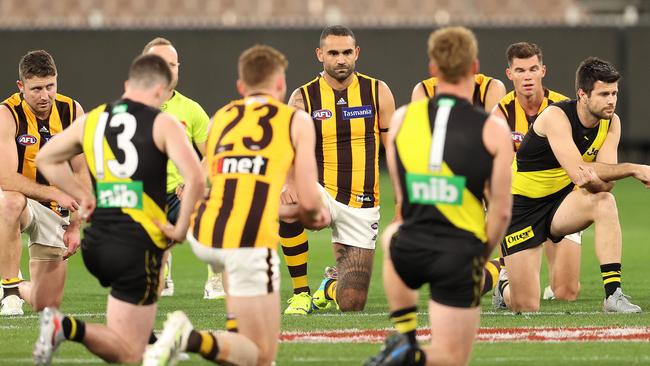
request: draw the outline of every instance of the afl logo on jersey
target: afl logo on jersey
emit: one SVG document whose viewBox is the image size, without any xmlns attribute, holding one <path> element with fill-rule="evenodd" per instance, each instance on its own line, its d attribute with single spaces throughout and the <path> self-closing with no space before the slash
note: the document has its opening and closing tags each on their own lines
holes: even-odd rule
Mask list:
<svg viewBox="0 0 650 366">
<path fill-rule="evenodd" d="M 322 110 L 317 110 L 312 112 L 312 118 L 314 119 L 321 120 L 325 120 L 331 118 L 333 114 L 332 113 L 330 110 L 326 109 L 320 109 Z"/>
<path fill-rule="evenodd" d="M 30 146 L 36 144 L 38 140 L 37 139 L 36 137 L 28 134 L 23 134 L 17 138 L 17 142 L 22 145 L 25 146 Z"/>
<path fill-rule="evenodd" d="M 523 141 L 524 137 L 524 135 L 516 131 L 512 131 L 511 135 L 512 137 L 512 141 L 516 143 L 520 143 Z"/>
</svg>

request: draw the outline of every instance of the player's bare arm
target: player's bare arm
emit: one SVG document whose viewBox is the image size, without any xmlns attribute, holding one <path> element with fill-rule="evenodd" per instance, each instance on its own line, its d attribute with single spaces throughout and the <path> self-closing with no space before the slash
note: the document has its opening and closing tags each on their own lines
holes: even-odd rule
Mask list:
<svg viewBox="0 0 650 366">
<path fill-rule="evenodd" d="M 295 187 L 298 197 L 298 203 L 301 221 L 305 227 L 319 229 L 328 225 L 330 220 L 329 213 L 323 206 L 317 186 L 317 176 L 316 163 L 314 154 L 315 144 L 315 133 L 312 121 L 308 114 L 302 111 L 298 111 L 294 114 L 291 126 L 291 136 L 295 152 L 294 165 L 295 175 L 302 178 L 295 181 Z"/>
<path fill-rule="evenodd" d="M 506 94 L 506 88 L 503 82 L 497 79 L 493 78 L 489 84 L 485 97 L 485 111 L 489 113 L 496 107 L 499 102 Z"/>
<path fill-rule="evenodd" d="M 391 121 L 392 116 L 395 111 L 395 103 L 393 95 L 391 91 L 385 82 L 379 80 L 378 85 L 379 124 L 382 145 L 387 146 L 387 134 Z"/>
<path fill-rule="evenodd" d="M 0 185 L 6 191 L 14 191 L 22 193 L 27 197 L 39 201 L 55 201 L 63 208 L 73 212 L 77 209 L 78 205 L 73 198 L 57 189 L 53 187 L 40 184 L 28 178 L 17 172 L 18 162 L 18 157 L 14 141 L 16 130 L 16 125 L 10 110 L 4 106 L 0 106 L 0 157 Z"/>
<path fill-rule="evenodd" d="M 597 162 L 584 162 L 572 138 L 571 128 L 567 117 L 558 107 L 550 106 L 541 113 L 534 125 L 534 130 L 541 136 L 546 136 L 556 157 L 574 183 L 580 186 L 585 186 L 591 191 L 605 191 L 608 185 L 604 186 L 598 181 L 609 182 L 632 176 L 650 188 L 650 167 L 645 165 L 627 163 L 617 164 L 608 164 Z M 613 146 L 606 148 L 611 151 Z M 593 169 L 593 174 L 587 171 Z M 587 177 L 592 179 L 584 181 Z"/>
<path fill-rule="evenodd" d="M 510 134 L 510 130 L 504 119 L 490 116 L 484 125 L 482 137 L 487 150 L 493 157 L 493 162 L 492 171 L 488 187 L 490 201 L 488 206 L 486 224 L 486 231 L 488 239 L 488 245 L 485 252 L 485 258 L 489 258 L 493 250 L 501 241 L 509 225 L 512 211 L 512 196 L 510 190 L 512 177 L 511 166 L 514 154 Z"/>
<path fill-rule="evenodd" d="M 304 100 L 301 93 L 300 88 L 298 88 L 293 91 L 291 95 L 287 104 L 291 106 L 301 110 L 306 111 Z"/>
<path fill-rule="evenodd" d="M 396 158 L 395 140 L 403 121 L 407 108 L 406 106 L 402 106 L 393 114 L 385 146 L 387 163 L 394 193 L 395 205 L 395 210 L 393 222 L 401 223 L 402 219 L 401 214 L 401 208 L 403 200 L 400 181 L 398 173 Z"/>
<path fill-rule="evenodd" d="M 413 102 L 427 97 L 422 82 L 418 82 L 414 87 L 412 91 L 411 100 L 411 102 Z"/>
<path fill-rule="evenodd" d="M 177 242 L 183 242 L 188 229 L 190 216 L 195 204 L 203 194 L 205 186 L 204 179 L 201 169 L 200 163 L 196 154 L 190 145 L 178 120 L 172 115 L 165 113 L 159 113 L 154 121 L 153 134 L 154 141 L 159 150 L 166 153 L 178 169 L 185 183 L 179 214 L 176 225 L 158 223 L 159 227 L 167 237 Z"/>
</svg>

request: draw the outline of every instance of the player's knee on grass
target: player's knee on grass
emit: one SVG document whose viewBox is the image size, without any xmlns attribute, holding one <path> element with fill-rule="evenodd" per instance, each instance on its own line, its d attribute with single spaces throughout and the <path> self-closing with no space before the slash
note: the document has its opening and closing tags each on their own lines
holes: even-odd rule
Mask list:
<svg viewBox="0 0 650 366">
<path fill-rule="evenodd" d="M 540 301 L 538 298 L 532 299 L 534 298 L 526 299 L 518 299 L 511 295 L 509 309 L 514 312 L 538 312 L 540 307 Z"/>
<path fill-rule="evenodd" d="M 367 292 L 368 291 L 342 287 L 339 282 L 337 289 L 337 303 L 341 311 L 344 312 L 360 311 L 364 310 L 367 298 Z"/>
<path fill-rule="evenodd" d="M 580 282 L 574 284 L 560 285 L 556 288 L 553 292 L 555 296 L 555 299 L 559 300 L 570 301 L 576 301 L 580 291 Z"/>
<path fill-rule="evenodd" d="M 219 361 L 227 364 L 242 365 L 248 365 L 263 364 L 262 361 L 266 361 L 269 365 L 273 360 L 273 355 L 270 354 L 271 350 L 269 347 L 267 355 L 262 355 L 257 345 L 246 337 L 238 333 L 222 332 L 213 332 L 217 340 L 220 349 L 229 349 L 230 351 L 226 354 L 221 354 L 217 355 Z"/>
</svg>

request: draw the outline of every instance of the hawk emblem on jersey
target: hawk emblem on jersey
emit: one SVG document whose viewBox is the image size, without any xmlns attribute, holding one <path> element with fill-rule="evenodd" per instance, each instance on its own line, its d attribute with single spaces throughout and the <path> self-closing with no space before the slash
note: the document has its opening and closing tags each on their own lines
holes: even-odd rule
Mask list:
<svg viewBox="0 0 650 366">
<path fill-rule="evenodd" d="M 35 136 L 27 134 L 23 134 L 18 137 L 17 140 L 18 143 L 24 146 L 30 146 L 36 144 L 38 140 Z"/>
<path fill-rule="evenodd" d="M 326 109 L 320 109 L 322 110 L 317 110 L 312 112 L 312 117 L 313 119 L 322 120 L 326 120 L 332 117 L 333 113 L 330 110 Z"/>
<path fill-rule="evenodd" d="M 364 106 L 352 107 L 342 108 L 342 120 L 348 120 L 358 118 L 368 118 L 374 115 L 372 105 L 362 105 Z"/>
</svg>

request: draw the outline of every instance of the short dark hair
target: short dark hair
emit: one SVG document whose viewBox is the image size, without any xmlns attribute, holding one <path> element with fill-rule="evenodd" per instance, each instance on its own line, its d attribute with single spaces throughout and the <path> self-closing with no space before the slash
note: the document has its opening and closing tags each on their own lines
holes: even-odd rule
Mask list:
<svg viewBox="0 0 650 366">
<path fill-rule="evenodd" d="M 320 45 L 322 45 L 324 39 L 330 36 L 350 36 L 354 40 L 356 45 L 356 39 L 354 34 L 351 29 L 345 26 L 341 25 L 336 25 L 332 26 L 329 26 L 323 29 L 320 38 Z"/>
<path fill-rule="evenodd" d="M 25 80 L 34 77 L 40 77 L 57 76 L 57 71 L 56 66 L 52 57 L 49 53 L 43 50 L 33 50 L 24 55 L 19 62 L 18 72 L 20 80 Z"/>
<path fill-rule="evenodd" d="M 526 42 L 519 42 L 510 45 L 506 51 L 506 58 L 510 67 L 514 58 L 526 59 L 537 55 L 540 64 L 543 63 L 543 56 L 542 51 L 540 47 L 534 43 Z"/>
<path fill-rule="evenodd" d="M 263 85 L 270 80 L 268 78 L 276 72 L 285 70 L 288 66 L 288 62 L 286 58 L 281 52 L 274 48 L 266 45 L 255 45 L 243 51 L 238 60 L 238 71 L 240 80 L 249 87 L 255 87 Z"/>
<path fill-rule="evenodd" d="M 129 70 L 129 80 L 139 84 L 140 85 L 145 88 L 149 88 L 158 83 L 164 83 L 168 86 L 172 81 L 172 73 L 166 61 L 160 56 L 152 54 L 138 56 L 132 63 Z"/>
<path fill-rule="evenodd" d="M 145 45 L 142 52 L 143 55 L 147 53 L 152 48 L 156 46 L 172 46 L 173 48 L 173 44 L 168 39 L 161 37 L 156 37 Z"/>
<path fill-rule="evenodd" d="M 605 83 L 612 83 L 616 82 L 620 79 L 621 75 L 612 64 L 596 57 L 589 57 L 580 63 L 576 72 L 576 81 L 575 83 L 576 93 L 581 89 L 588 95 L 590 95 L 594 88 L 595 81 L 601 81 Z"/>
</svg>

